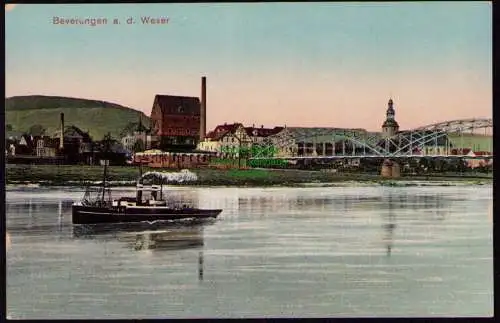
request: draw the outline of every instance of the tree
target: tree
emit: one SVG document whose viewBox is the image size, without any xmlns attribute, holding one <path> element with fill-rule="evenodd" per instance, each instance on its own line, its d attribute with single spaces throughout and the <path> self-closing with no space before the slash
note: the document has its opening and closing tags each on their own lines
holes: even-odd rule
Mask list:
<svg viewBox="0 0 500 323">
<path fill-rule="evenodd" d="M 7 131 L 13 131 L 13 128 L 11 124 L 6 124 L 5 129 Z"/>
<path fill-rule="evenodd" d="M 122 130 L 120 133 L 120 137 L 124 137 L 129 134 L 133 134 L 134 130 L 137 128 L 138 124 L 137 122 L 129 122 Z"/>
<path fill-rule="evenodd" d="M 145 150 L 145 145 L 143 140 L 141 139 L 137 139 L 139 140 L 136 140 L 133 147 L 133 151 L 136 152 L 141 152 Z"/>
<path fill-rule="evenodd" d="M 28 133 L 31 135 L 36 136 L 40 136 L 44 135 L 46 130 L 42 125 L 36 124 L 37 125 L 32 125 L 29 129 Z"/>
<path fill-rule="evenodd" d="M 103 136 L 103 138 L 101 142 L 101 150 L 105 159 L 109 159 L 112 152 L 112 149 L 114 141 L 112 138 L 110 133 L 108 132 L 107 134 Z"/>
</svg>

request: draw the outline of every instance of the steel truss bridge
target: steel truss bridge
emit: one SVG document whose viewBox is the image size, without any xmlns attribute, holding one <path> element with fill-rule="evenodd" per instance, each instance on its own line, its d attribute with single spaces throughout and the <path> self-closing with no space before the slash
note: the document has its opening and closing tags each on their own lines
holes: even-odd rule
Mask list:
<svg viewBox="0 0 500 323">
<path fill-rule="evenodd" d="M 260 144 L 261 149 L 249 157 L 250 160 L 269 159 L 285 159 L 289 160 L 306 159 L 335 159 L 358 158 L 386 158 L 390 159 L 405 158 L 478 158 L 482 159 L 493 158 L 493 123 L 492 119 L 465 119 L 437 123 L 405 131 L 400 131 L 392 137 L 383 138 L 381 133 L 374 133 L 353 129 L 325 128 L 286 128 L 278 134 L 268 137 Z M 483 152 L 482 156 L 475 156 L 468 153 L 474 148 L 470 138 L 484 138 L 488 144 L 481 147 Z"/>
</svg>

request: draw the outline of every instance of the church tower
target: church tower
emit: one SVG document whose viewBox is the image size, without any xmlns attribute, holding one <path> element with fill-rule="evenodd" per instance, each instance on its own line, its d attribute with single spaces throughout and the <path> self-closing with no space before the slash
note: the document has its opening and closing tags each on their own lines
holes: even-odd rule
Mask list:
<svg viewBox="0 0 500 323">
<path fill-rule="evenodd" d="M 393 105 L 393 100 L 389 99 L 388 103 L 388 107 L 386 113 L 386 119 L 383 124 L 382 127 L 382 133 L 384 138 L 386 138 L 394 136 L 399 130 L 399 126 L 395 119 L 395 111 Z"/>
</svg>

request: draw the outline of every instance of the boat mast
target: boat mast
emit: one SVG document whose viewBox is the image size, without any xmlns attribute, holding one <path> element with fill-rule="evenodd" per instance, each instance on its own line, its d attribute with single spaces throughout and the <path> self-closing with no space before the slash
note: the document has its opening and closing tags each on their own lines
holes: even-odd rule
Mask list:
<svg viewBox="0 0 500 323">
<path fill-rule="evenodd" d="M 163 176 L 160 180 L 160 200 L 163 200 L 162 190 L 163 188 Z"/>
<path fill-rule="evenodd" d="M 111 143 L 111 135 L 109 131 L 108 133 L 104 138 L 104 148 L 105 152 L 104 167 L 103 178 L 102 197 L 102 203 L 104 204 L 105 195 L 106 183 L 107 172 L 107 168 L 109 161 L 109 155 Z"/>
<path fill-rule="evenodd" d="M 142 163 L 142 155 L 141 158 L 139 160 L 139 175 L 136 182 L 136 203 L 139 204 L 141 203 L 142 199 L 142 191 L 140 187 L 138 186 L 141 184 L 143 172 Z"/>
<path fill-rule="evenodd" d="M 105 195 L 106 181 L 107 173 L 107 169 L 108 159 L 104 160 L 104 168 L 103 179 L 102 196 L 102 203 L 104 204 Z"/>
</svg>

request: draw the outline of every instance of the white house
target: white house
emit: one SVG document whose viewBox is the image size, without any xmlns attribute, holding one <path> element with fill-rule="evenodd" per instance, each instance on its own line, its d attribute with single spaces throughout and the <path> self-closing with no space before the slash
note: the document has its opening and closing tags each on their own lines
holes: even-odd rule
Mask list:
<svg viewBox="0 0 500 323">
<path fill-rule="evenodd" d="M 240 149 L 251 149 L 252 145 L 265 143 L 267 137 L 277 133 L 283 129 L 283 127 L 265 128 L 262 126 L 259 128 L 253 127 L 245 127 L 240 123 L 226 124 L 217 126 L 214 130 L 208 133 L 204 141 L 200 142 L 198 146 L 198 149 L 206 151 L 216 152 L 223 156 L 227 156 L 238 157 Z"/>
<path fill-rule="evenodd" d="M 231 155 L 237 157 L 238 155 L 238 150 L 242 147 L 248 147 L 251 141 L 243 125 L 240 123 L 227 124 L 217 126 L 214 130 L 208 133 L 204 140 L 199 143 L 197 148 L 200 150 L 212 152 L 216 152 L 220 155 Z"/>
<path fill-rule="evenodd" d="M 213 138 L 209 138 L 207 137 L 204 139 L 205 140 L 198 143 L 197 148 L 199 150 L 209 152 L 220 152 L 220 148 L 221 144 L 220 141 L 216 140 L 213 140 Z"/>
<path fill-rule="evenodd" d="M 140 140 L 144 143 L 145 147 L 143 148 L 146 150 L 151 148 L 152 136 L 145 131 L 146 130 L 140 131 L 137 130 L 132 133 L 128 133 L 124 136 L 121 139 L 121 143 L 125 149 L 131 152 L 133 151 L 137 141 Z"/>
</svg>

